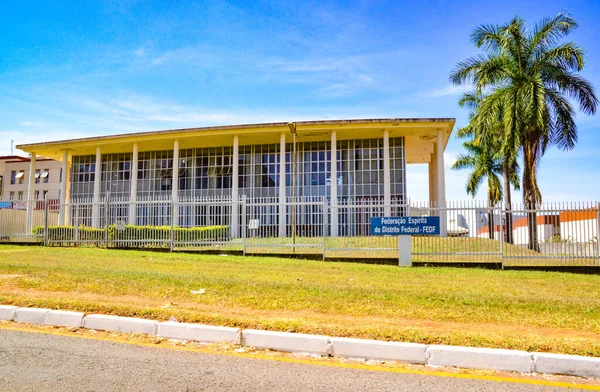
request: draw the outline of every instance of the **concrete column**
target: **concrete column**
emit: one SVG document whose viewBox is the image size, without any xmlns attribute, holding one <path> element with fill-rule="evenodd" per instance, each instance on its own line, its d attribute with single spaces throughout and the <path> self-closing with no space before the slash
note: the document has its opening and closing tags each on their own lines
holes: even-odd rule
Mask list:
<svg viewBox="0 0 600 392">
<path fill-rule="evenodd" d="M 92 206 L 92 227 L 99 227 L 100 223 L 100 196 L 101 174 L 101 147 L 96 147 L 95 171 L 94 188 Z"/>
<path fill-rule="evenodd" d="M 440 129 L 437 132 L 437 151 L 436 149 L 437 157 L 437 196 L 438 204 L 440 208 L 446 208 L 445 181 L 444 158 L 443 151 L 444 153 L 444 146 L 443 133 Z M 443 238 L 447 236 L 447 211 L 441 209 L 440 214 L 440 234 Z"/>
<path fill-rule="evenodd" d="M 432 153 L 430 161 L 428 165 L 429 177 L 429 203 L 431 207 L 435 207 L 437 203 L 437 159 L 436 146 L 434 143 L 434 152 Z"/>
<path fill-rule="evenodd" d="M 69 155 L 67 149 L 63 150 L 62 171 L 61 186 L 60 193 L 60 197 L 59 204 L 60 202 L 59 213 L 59 225 L 67 225 L 69 220 L 68 215 L 69 210 L 66 204 L 69 202 L 69 194 L 70 172 Z"/>
<path fill-rule="evenodd" d="M 130 184 L 130 193 L 129 216 L 128 223 L 131 225 L 137 225 L 137 194 L 138 172 L 138 144 L 134 142 L 133 146 L 132 159 L 130 169 L 131 167 Z"/>
<path fill-rule="evenodd" d="M 385 216 L 391 216 L 391 180 L 390 157 L 389 132 L 388 130 L 383 130 L 383 144 L 384 176 L 384 206 Z"/>
<path fill-rule="evenodd" d="M 172 218 L 175 226 L 179 226 L 179 209 L 178 205 L 179 197 L 179 183 L 178 179 L 179 169 L 179 140 L 176 139 L 174 142 L 173 152 L 172 173 L 172 199 L 173 203 Z"/>
<path fill-rule="evenodd" d="M 26 219 L 26 233 L 31 235 L 32 226 L 33 214 L 36 203 L 34 199 L 35 178 L 36 164 L 36 153 L 32 151 L 31 156 L 28 183 L 27 202 Z"/>
<path fill-rule="evenodd" d="M 338 199 L 337 166 L 337 138 L 336 131 L 332 131 L 331 134 L 331 201 L 331 222 L 330 237 L 338 237 L 338 225 L 339 221 L 338 214 Z"/>
<path fill-rule="evenodd" d="M 231 234 L 232 238 L 239 238 L 239 205 L 238 201 L 239 197 L 239 136 L 235 135 L 233 138 L 232 165 L 232 186 L 231 195 L 232 199 L 231 226 Z"/>
<path fill-rule="evenodd" d="M 286 226 L 287 222 L 286 220 L 287 216 L 286 205 L 286 136 L 283 131 L 280 135 L 280 153 L 279 176 L 279 238 L 286 238 Z"/>
</svg>

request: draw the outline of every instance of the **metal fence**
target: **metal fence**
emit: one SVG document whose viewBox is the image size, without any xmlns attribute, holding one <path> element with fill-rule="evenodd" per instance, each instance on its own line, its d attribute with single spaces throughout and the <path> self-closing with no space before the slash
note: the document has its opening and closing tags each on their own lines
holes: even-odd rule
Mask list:
<svg viewBox="0 0 600 392">
<path fill-rule="evenodd" d="M 395 216 L 438 216 L 447 225 L 447 234 L 442 236 L 412 236 L 412 262 L 431 263 L 495 263 L 504 266 L 600 266 L 599 235 L 600 230 L 599 203 L 553 203 L 541 205 L 534 211 L 516 203 L 508 209 L 478 201 L 450 202 L 440 206 L 429 202 L 406 202 L 398 198 L 386 206 L 381 198 L 349 199 L 334 203 L 326 197 L 304 197 L 282 201 L 277 198 L 188 197 L 175 200 L 164 197 L 146 197 L 131 201 L 127 198 L 107 196 L 98 200 L 78 199 L 62 206 L 57 200 L 15 201 L 0 202 L 0 242 L 39 242 L 49 246 L 96 246 L 110 248 L 158 248 L 181 251 L 238 252 L 244 254 L 293 254 L 330 259 L 349 259 L 390 260 L 398 257 L 398 239 L 390 236 L 371 236 L 370 231 L 370 217 Z"/>
</svg>

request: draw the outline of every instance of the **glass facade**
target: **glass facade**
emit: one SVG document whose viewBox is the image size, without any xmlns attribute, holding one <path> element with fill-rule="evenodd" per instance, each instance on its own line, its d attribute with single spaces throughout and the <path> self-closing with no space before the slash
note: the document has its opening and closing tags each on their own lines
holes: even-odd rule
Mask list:
<svg viewBox="0 0 600 392">
<path fill-rule="evenodd" d="M 383 199 L 384 171 L 383 139 L 337 140 L 337 178 L 331 178 L 331 141 L 297 142 L 297 184 L 296 195 L 300 197 L 307 196 L 330 196 L 332 180 L 337 182 L 339 200 Z M 226 196 L 231 194 L 233 167 L 233 147 L 228 146 L 179 150 L 178 184 L 180 196 Z M 238 176 L 239 194 L 252 198 L 276 198 L 279 194 L 279 177 L 280 144 L 239 146 Z M 138 156 L 138 196 L 170 196 L 172 188 L 173 164 L 173 150 L 140 152 Z M 117 196 L 130 196 L 132 153 L 103 154 L 101 158 L 101 196 L 108 191 Z M 71 197 L 75 199 L 83 197 L 92 197 L 95 172 L 95 155 L 73 156 L 71 172 Z M 390 163 L 391 195 L 395 200 L 404 199 L 406 192 L 405 149 L 404 138 L 390 138 Z M 286 148 L 285 180 L 287 197 L 292 195 L 292 143 L 287 143 Z"/>
<path fill-rule="evenodd" d="M 93 192 L 95 176 L 95 155 L 86 155 L 84 156 L 73 156 L 71 167 L 71 197 L 75 199 L 83 197 L 93 197 Z"/>
</svg>

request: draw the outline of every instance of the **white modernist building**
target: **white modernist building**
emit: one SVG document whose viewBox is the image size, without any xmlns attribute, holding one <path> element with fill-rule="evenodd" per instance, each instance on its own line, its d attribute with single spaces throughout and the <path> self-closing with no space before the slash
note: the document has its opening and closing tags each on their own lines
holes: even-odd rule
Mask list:
<svg viewBox="0 0 600 392">
<path fill-rule="evenodd" d="M 115 135 L 21 145 L 16 147 L 31 154 L 31 171 L 37 167 L 35 157 L 41 155 L 59 160 L 67 181 L 61 182 L 61 205 L 70 201 L 89 199 L 94 206 L 107 194 L 132 201 L 161 196 L 177 199 L 188 197 L 231 197 L 233 201 L 244 195 L 250 200 L 261 199 L 276 200 L 282 210 L 274 215 L 277 221 L 263 222 L 263 226 L 270 226 L 284 237 L 288 231 L 291 219 L 284 206 L 291 196 L 302 198 L 325 197 L 333 208 L 329 219 L 330 235 L 336 235 L 349 224 L 337 214 L 337 207 L 343 203 L 379 200 L 385 207 L 385 215 L 393 214 L 392 205 L 406 202 L 406 164 L 429 164 L 429 201 L 441 206 L 445 204 L 444 158 L 443 153 L 456 120 L 448 118 L 408 119 L 404 118 L 308 121 L 292 123 L 267 123 L 170 130 Z M 170 218 L 178 226 L 196 226 L 204 224 L 202 213 L 192 212 L 183 216 L 175 210 Z M 147 215 L 134 208 L 125 208 L 124 217 L 131 224 L 147 224 Z M 98 226 L 101 219 L 98 208 L 90 208 L 89 225 Z M 38 187 L 34 177 L 27 178 L 28 197 L 32 197 Z M 229 223 L 235 234 L 240 217 L 234 212 Z M 61 209 L 60 222 L 67 223 L 67 212 Z M 442 218 L 442 232 L 446 232 L 446 220 Z"/>
</svg>

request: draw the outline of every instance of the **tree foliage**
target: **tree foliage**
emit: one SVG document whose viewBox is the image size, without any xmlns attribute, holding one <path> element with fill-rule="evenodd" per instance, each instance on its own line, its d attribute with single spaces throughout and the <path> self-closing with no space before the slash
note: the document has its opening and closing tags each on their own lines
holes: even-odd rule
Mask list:
<svg viewBox="0 0 600 392">
<path fill-rule="evenodd" d="M 564 38 L 578 27 L 576 21 L 567 13 L 560 13 L 552 18 L 544 18 L 531 29 L 526 28 L 524 20 L 517 16 L 505 25 L 481 25 L 472 32 L 471 40 L 476 47 L 482 49 L 483 53 L 459 62 L 451 73 L 450 79 L 453 84 L 471 84 L 474 90 L 470 97 L 463 97 L 462 104 L 476 105 L 476 114 L 471 117 L 469 128 L 481 142 L 496 146 L 497 152 L 508 162 L 519 153 L 522 157 L 523 167 L 522 185 L 524 200 L 528 209 L 534 210 L 543 198 L 537 182 L 537 172 L 541 158 L 551 145 L 564 150 L 571 150 L 577 142 L 577 131 L 574 104 L 585 114 L 594 114 L 598 106 L 598 100 L 591 84 L 579 74 L 585 64 L 585 51 L 573 42 L 563 42 Z M 490 132 L 495 127 L 499 127 L 500 132 Z M 535 232 L 530 231 L 530 237 L 536 238 Z M 489 139 L 499 139 L 496 143 Z M 478 101 L 473 97 L 481 97 Z"/>
</svg>

